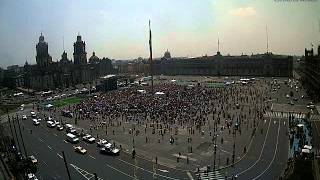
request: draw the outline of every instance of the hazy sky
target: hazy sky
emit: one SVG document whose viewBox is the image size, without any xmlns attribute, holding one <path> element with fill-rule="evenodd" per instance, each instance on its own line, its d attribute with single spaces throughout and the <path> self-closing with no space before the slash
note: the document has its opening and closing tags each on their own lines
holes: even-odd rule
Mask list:
<svg viewBox="0 0 320 180">
<path fill-rule="evenodd" d="M 141 56 L 148 57 L 148 22 L 150 18 L 153 35 L 153 48 L 155 57 L 161 57 L 167 48 L 173 56 L 201 56 L 206 54 L 211 55 L 215 54 L 217 50 L 217 39 L 220 38 L 220 50 L 222 54 L 230 54 L 234 55 L 266 52 L 266 25 L 268 25 L 269 37 L 269 51 L 280 54 L 303 54 L 305 47 L 310 48 L 312 43 L 316 46 L 320 39 L 319 25 L 320 11 L 320 0 L 307 1 L 285 2 L 278 0 L 24 0 L 0 0 L 0 66 L 5 67 L 12 64 L 23 64 L 27 59 L 29 63 L 35 63 L 36 47 L 41 30 L 49 46 L 49 52 L 54 61 L 60 60 L 63 49 L 63 36 L 69 59 L 73 59 L 73 44 L 79 31 L 86 43 L 86 50 L 89 58 L 94 50 L 98 57 L 108 57 L 112 59 L 132 59 Z"/>
</svg>

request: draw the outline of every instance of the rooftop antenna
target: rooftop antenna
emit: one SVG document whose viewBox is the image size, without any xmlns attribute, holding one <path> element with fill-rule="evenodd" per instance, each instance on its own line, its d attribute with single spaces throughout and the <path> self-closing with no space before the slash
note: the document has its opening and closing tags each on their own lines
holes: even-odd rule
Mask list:
<svg viewBox="0 0 320 180">
<path fill-rule="evenodd" d="M 64 35 L 63 38 L 63 51 L 65 51 L 64 42 Z"/>
<path fill-rule="evenodd" d="M 269 47 L 268 42 L 268 28 L 266 24 L 266 41 L 267 53 L 267 55 L 269 51 L 268 47 L 269 49 L 268 45 Z"/>
</svg>

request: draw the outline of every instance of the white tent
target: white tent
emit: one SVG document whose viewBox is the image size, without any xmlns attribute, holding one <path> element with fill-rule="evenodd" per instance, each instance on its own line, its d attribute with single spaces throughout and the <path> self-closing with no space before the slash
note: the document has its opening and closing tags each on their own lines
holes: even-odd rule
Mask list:
<svg viewBox="0 0 320 180">
<path fill-rule="evenodd" d="M 303 127 L 305 125 L 303 124 L 298 124 L 297 126 L 299 127 Z"/>
<path fill-rule="evenodd" d="M 308 145 L 303 145 L 305 146 L 302 148 L 307 149 L 311 150 L 312 148 L 312 146 Z"/>
<path fill-rule="evenodd" d="M 164 95 L 166 93 L 162 92 L 157 92 L 154 94 L 159 95 Z"/>
<path fill-rule="evenodd" d="M 141 93 L 146 93 L 146 90 L 136 90 Z"/>
<path fill-rule="evenodd" d="M 52 104 L 48 104 L 47 103 L 46 108 L 50 108 L 54 106 Z"/>
<path fill-rule="evenodd" d="M 309 149 L 302 149 L 301 152 L 304 153 L 308 153 L 309 155 L 310 151 Z"/>
</svg>

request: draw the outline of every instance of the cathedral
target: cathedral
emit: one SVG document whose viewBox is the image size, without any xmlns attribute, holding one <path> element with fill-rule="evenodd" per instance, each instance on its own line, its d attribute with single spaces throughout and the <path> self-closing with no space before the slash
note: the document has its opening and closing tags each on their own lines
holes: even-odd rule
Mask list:
<svg viewBox="0 0 320 180">
<path fill-rule="evenodd" d="M 48 44 L 45 39 L 41 32 L 38 43 L 36 46 L 36 65 L 29 65 L 27 61 L 24 66 L 24 86 L 31 89 L 38 90 L 48 90 L 58 88 L 68 87 L 73 86 L 77 84 L 84 83 L 89 83 L 104 75 L 114 73 L 114 70 L 110 59 L 106 58 L 101 59 L 96 56 L 94 51 L 88 62 L 87 59 L 86 45 L 79 34 L 74 44 L 73 61 L 69 60 L 66 52 L 64 51 L 61 56 L 61 60 L 56 62 L 52 61 L 52 58 L 49 54 L 48 48 Z"/>
</svg>

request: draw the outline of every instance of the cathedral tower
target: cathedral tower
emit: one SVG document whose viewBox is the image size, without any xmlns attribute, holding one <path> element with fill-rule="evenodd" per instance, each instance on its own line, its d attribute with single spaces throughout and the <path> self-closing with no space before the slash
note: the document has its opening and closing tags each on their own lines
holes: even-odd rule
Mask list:
<svg viewBox="0 0 320 180">
<path fill-rule="evenodd" d="M 52 59 L 48 52 L 48 44 L 44 41 L 44 37 L 41 32 L 38 44 L 36 46 L 36 54 L 37 52 L 36 59 L 37 65 L 39 65 L 41 67 L 47 67 L 52 61 Z"/>
<path fill-rule="evenodd" d="M 83 41 L 82 40 L 80 35 L 77 36 L 77 40 L 74 44 L 74 54 L 73 52 L 74 60 L 74 64 L 87 64 L 87 59 L 86 54 L 87 54 L 85 50 L 85 42 Z"/>
</svg>

